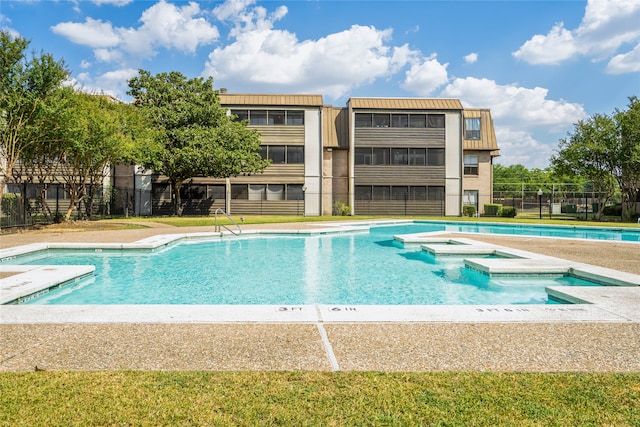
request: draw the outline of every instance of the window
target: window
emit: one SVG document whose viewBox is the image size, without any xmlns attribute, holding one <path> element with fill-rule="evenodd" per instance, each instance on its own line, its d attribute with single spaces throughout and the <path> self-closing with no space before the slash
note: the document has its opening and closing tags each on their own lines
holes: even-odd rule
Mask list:
<svg viewBox="0 0 640 427">
<path fill-rule="evenodd" d="M 444 166 L 445 162 L 445 152 L 444 148 L 429 148 L 427 151 L 428 158 L 427 160 L 429 166 Z"/>
<path fill-rule="evenodd" d="M 390 165 L 390 148 L 373 148 L 373 152 L 372 165 Z"/>
<path fill-rule="evenodd" d="M 480 139 L 480 118 L 465 118 L 465 139 Z"/>
<path fill-rule="evenodd" d="M 367 200 L 367 201 L 371 200 L 371 186 L 355 186 L 355 193 L 354 195 L 356 200 Z"/>
<path fill-rule="evenodd" d="M 372 152 L 371 148 L 356 148 L 355 151 L 355 165 L 371 165 L 371 160 Z"/>
<path fill-rule="evenodd" d="M 464 157 L 464 174 L 467 175 L 478 175 L 478 155 L 465 154 Z"/>
<path fill-rule="evenodd" d="M 231 114 L 237 116 L 234 120 L 237 121 L 244 121 L 249 120 L 249 114 L 248 110 L 230 110 Z"/>
<path fill-rule="evenodd" d="M 372 127 L 372 114 L 368 113 L 356 113 L 355 116 L 355 127 Z"/>
<path fill-rule="evenodd" d="M 268 158 L 268 146 L 264 145 L 261 145 L 259 149 L 259 153 L 263 160 Z"/>
<path fill-rule="evenodd" d="M 443 114 L 432 114 L 428 115 L 428 121 L 427 126 L 430 128 L 445 128 L 445 115 Z"/>
<path fill-rule="evenodd" d="M 422 114 L 413 114 L 409 116 L 409 127 L 414 128 L 425 128 L 426 126 L 426 115 Z"/>
<path fill-rule="evenodd" d="M 224 200 L 226 196 L 225 187 L 224 185 L 209 185 L 207 188 L 207 198 L 213 200 L 220 199 Z"/>
<path fill-rule="evenodd" d="M 429 201 L 444 201 L 444 199 L 445 191 L 444 186 L 432 186 L 428 187 L 427 197 Z"/>
<path fill-rule="evenodd" d="M 265 198 L 266 186 L 265 184 L 250 184 L 249 186 L 248 197 L 249 200 L 264 200 Z"/>
<path fill-rule="evenodd" d="M 271 160 L 272 164 L 285 164 L 285 145 L 272 145 L 268 147 L 268 158 Z"/>
<path fill-rule="evenodd" d="M 206 192 L 206 185 L 191 185 L 187 184 L 180 187 L 180 195 L 181 199 L 186 200 L 200 200 L 205 198 Z"/>
<path fill-rule="evenodd" d="M 240 199 L 247 200 L 248 198 L 248 186 L 245 184 L 232 184 L 231 187 L 231 199 Z"/>
<path fill-rule="evenodd" d="M 271 125 L 284 125 L 285 123 L 285 111 L 277 110 L 273 110 L 275 111 L 268 111 L 268 124 Z"/>
<path fill-rule="evenodd" d="M 390 198 L 390 187 L 386 186 L 373 186 L 372 197 L 372 199 L 378 201 L 385 200 L 389 200 Z"/>
<path fill-rule="evenodd" d="M 267 187 L 267 191 L 266 196 L 267 194 L 267 200 L 284 200 L 284 187 L 286 187 L 282 184 L 269 184 Z"/>
<path fill-rule="evenodd" d="M 286 114 L 286 124 L 289 125 L 304 125 L 304 111 L 299 110 L 296 110 L 292 111 L 287 111 Z"/>
<path fill-rule="evenodd" d="M 425 186 L 411 186 L 410 189 L 409 198 L 410 200 L 423 201 L 427 200 L 427 187 Z"/>
<path fill-rule="evenodd" d="M 49 199 L 61 199 L 65 198 L 65 194 L 63 186 L 59 184 L 49 184 L 46 190 L 47 192 L 46 198 Z M 152 186 L 152 191 L 156 190 L 155 183 L 153 187 Z M 168 193 L 168 197 L 170 197 L 170 193 Z M 168 186 L 164 187 L 168 188 Z"/>
<path fill-rule="evenodd" d="M 392 114 L 391 117 L 391 126 L 393 127 L 397 127 L 404 128 L 408 127 L 408 115 L 406 114 Z"/>
<path fill-rule="evenodd" d="M 391 199 L 394 200 L 406 200 L 408 197 L 408 187 L 406 186 L 392 186 L 391 189 Z"/>
<path fill-rule="evenodd" d="M 466 205 L 470 205 L 477 206 L 478 200 L 478 191 L 476 190 L 466 190 L 464 191 L 463 200 L 463 204 Z"/>
<path fill-rule="evenodd" d="M 250 125 L 266 125 L 267 123 L 267 111 L 263 110 L 251 110 L 249 119 L 250 121 Z"/>
<path fill-rule="evenodd" d="M 416 166 L 426 166 L 426 149 L 422 148 L 409 148 L 409 165 Z"/>
<path fill-rule="evenodd" d="M 288 184 L 287 187 L 287 194 L 286 196 L 287 200 L 303 200 L 304 193 L 302 189 L 304 185 L 300 184 Z"/>
<path fill-rule="evenodd" d="M 385 128 L 390 127 L 390 115 L 388 114 L 373 114 L 373 126 L 376 127 L 383 127 Z"/>
<path fill-rule="evenodd" d="M 395 165 L 407 165 L 408 163 L 408 149 L 406 148 L 392 148 L 391 151 L 391 156 L 392 164 Z"/>
<path fill-rule="evenodd" d="M 153 199 L 155 200 L 160 199 L 164 200 L 171 199 L 171 189 L 168 184 L 158 183 L 153 183 L 152 186 Z M 65 194 L 61 187 L 60 195 Z"/>
<path fill-rule="evenodd" d="M 304 146 L 287 146 L 287 164 L 300 164 L 304 163 Z"/>
</svg>

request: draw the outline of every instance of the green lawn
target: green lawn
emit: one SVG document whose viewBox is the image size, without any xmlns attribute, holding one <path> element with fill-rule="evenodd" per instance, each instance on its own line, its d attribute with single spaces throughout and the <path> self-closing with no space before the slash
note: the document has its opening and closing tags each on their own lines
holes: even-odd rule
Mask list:
<svg viewBox="0 0 640 427">
<path fill-rule="evenodd" d="M 125 372 L 55 372 L 5 373 L 0 376 L 0 424 L 4 426 L 97 426 L 120 425 L 151 426 L 245 426 L 264 425 L 321 426 L 366 425 L 403 426 L 426 425 L 457 426 L 542 426 L 640 426 L 640 374 L 594 374 L 456 373 L 322 373 L 262 372 Z"/>
</svg>

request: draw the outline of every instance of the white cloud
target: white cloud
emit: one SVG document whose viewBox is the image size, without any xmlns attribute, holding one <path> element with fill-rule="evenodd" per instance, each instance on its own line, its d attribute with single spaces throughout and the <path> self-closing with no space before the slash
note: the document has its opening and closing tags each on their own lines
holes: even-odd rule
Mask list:
<svg viewBox="0 0 640 427">
<path fill-rule="evenodd" d="M 82 60 L 80 64 L 80 68 L 85 69 L 90 68 L 92 66 L 91 62 L 84 60 Z"/>
<path fill-rule="evenodd" d="M 535 35 L 518 49 L 512 56 L 532 64 L 556 64 L 580 55 L 586 56 L 596 60 L 610 57 L 627 44 L 632 43 L 636 44 L 640 39 L 640 0 L 589 0 L 586 6 L 584 16 L 579 26 L 573 30 L 565 29 L 562 23 L 556 24 L 547 35 Z M 631 52 L 619 54 L 624 56 Z"/>
<path fill-rule="evenodd" d="M 477 62 L 478 58 L 478 54 L 474 52 L 475 53 L 471 53 L 465 56 L 464 57 L 464 61 L 469 64 L 473 64 L 473 63 Z"/>
<path fill-rule="evenodd" d="M 4 31 L 8 33 L 11 37 L 16 38 L 20 37 L 20 33 L 16 30 L 5 24 L 7 24 L 11 23 L 11 19 L 9 18 L 5 15 L 1 13 L 0 14 L 0 31 Z"/>
<path fill-rule="evenodd" d="M 104 73 L 94 78 L 87 72 L 77 74 L 77 80 L 74 86 L 85 92 L 90 93 L 108 94 L 121 99 L 122 94 L 128 89 L 128 80 L 134 77 L 138 74 L 138 70 L 131 68 L 125 68 Z"/>
<path fill-rule="evenodd" d="M 426 58 L 420 63 L 416 63 L 412 65 L 405 75 L 405 80 L 401 87 L 420 96 L 432 96 L 435 90 L 448 82 L 447 64 L 442 64 L 438 62 L 435 55 L 430 56 L 432 57 Z"/>
<path fill-rule="evenodd" d="M 509 123 L 511 128 L 526 129 L 538 129 L 543 128 L 549 131 L 558 131 L 586 117 L 586 113 L 581 105 L 564 101 L 547 99 L 548 90 L 540 87 L 526 88 L 512 84 L 508 85 L 501 85 L 492 80 L 469 77 L 455 79 L 441 92 L 441 96 L 460 98 L 466 107 L 481 107 L 490 108 L 494 119 Z"/>
<path fill-rule="evenodd" d="M 563 23 L 559 23 L 554 26 L 546 36 L 540 35 L 536 35 L 522 45 L 519 50 L 512 54 L 515 58 L 524 60 L 532 64 L 555 64 L 559 62 L 572 57 L 577 51 L 572 33 L 563 27 Z"/>
<path fill-rule="evenodd" d="M 134 1 L 135 0 L 92 0 L 93 3 L 98 5 L 102 5 L 106 4 L 115 6 L 120 7 L 120 6 L 124 6 Z"/>
<path fill-rule="evenodd" d="M 57 24 L 51 28 L 54 33 L 64 36 L 72 42 L 78 44 L 88 46 L 92 48 L 104 48 L 117 46 L 122 40 L 110 23 L 97 20 L 87 17 L 84 23 L 80 23 L 66 22 Z"/>
<path fill-rule="evenodd" d="M 640 72 L 640 42 L 634 49 L 627 53 L 614 56 L 609 62 L 605 70 L 608 74 L 619 74 L 636 72 Z"/>
<path fill-rule="evenodd" d="M 211 52 L 203 72 L 204 76 L 212 75 L 221 85 L 236 91 L 265 91 L 266 86 L 270 92 L 295 92 L 320 93 L 334 99 L 344 95 L 352 88 L 396 73 L 418 54 L 406 46 L 392 46 L 390 42 L 392 33 L 391 29 L 379 30 L 374 27 L 354 25 L 349 29 L 314 40 L 299 40 L 295 34 L 285 30 L 274 29 L 274 24 L 286 15 L 287 7 L 280 7 L 270 14 L 262 7 L 249 7 L 254 1 L 230 1 L 214 9 L 216 16 L 234 23 L 235 27 L 230 33 L 232 42 Z"/>
<path fill-rule="evenodd" d="M 102 62 L 115 62 L 126 65 L 133 64 L 137 65 L 143 60 L 150 58 L 156 55 L 158 49 L 173 49 L 187 53 L 193 53 L 197 47 L 211 43 L 219 38 L 219 34 L 217 28 L 209 23 L 204 17 L 198 17 L 201 13 L 198 3 L 190 2 L 181 7 L 168 3 L 164 0 L 160 1 L 144 11 L 140 19 L 141 25 L 136 28 L 113 27 L 111 23 L 93 19 L 89 17 L 83 23 L 71 22 L 63 22 L 52 27 L 53 32 L 62 35 L 77 44 L 93 48 L 95 57 Z"/>
<path fill-rule="evenodd" d="M 533 168 L 544 169 L 549 166 L 549 161 L 555 150 L 557 143 L 557 138 L 555 144 L 549 143 L 543 143 L 535 139 L 533 135 L 529 132 L 521 130 L 515 130 L 505 126 L 495 125 L 496 136 L 500 150 L 500 155 L 495 162 L 504 166 L 520 164 L 524 165 L 528 168 Z"/>
</svg>

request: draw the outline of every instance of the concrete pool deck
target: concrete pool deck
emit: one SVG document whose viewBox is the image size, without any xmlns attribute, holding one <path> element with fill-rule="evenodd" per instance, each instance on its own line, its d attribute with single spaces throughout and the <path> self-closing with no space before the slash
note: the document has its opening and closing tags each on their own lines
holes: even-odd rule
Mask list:
<svg viewBox="0 0 640 427">
<path fill-rule="evenodd" d="M 640 372 L 640 300 L 637 287 L 616 288 L 605 298 L 610 304 L 561 306 L 436 306 L 404 308 L 399 312 L 397 307 L 304 306 L 212 307 L 175 306 L 169 311 L 152 306 L 84 307 L 36 307 L 45 312 L 16 313 L 13 306 L 0 306 L 0 371 L 25 371 L 37 369 L 72 369 L 93 370 L 116 369 L 201 370 L 356 370 L 409 371 L 471 370 L 548 372 L 569 371 Z M 640 245 L 615 242 L 579 242 L 554 239 L 466 235 L 475 240 L 512 247 L 525 244 L 527 251 L 571 259 L 594 253 L 593 265 L 609 268 L 630 255 L 636 261 L 622 271 L 637 275 Z M 30 235 L 26 233 L 0 237 L 0 247 L 5 248 L 36 242 L 132 242 L 160 234 L 201 232 L 206 230 L 158 227 L 150 229 Z M 250 227 L 254 229 L 308 229 L 329 224 L 279 224 Z M 603 297 L 592 294 L 601 288 L 584 289 L 582 300 Z M 606 261 L 604 253 L 612 255 L 612 261 Z M 584 258 L 573 261 L 584 263 Z"/>
</svg>

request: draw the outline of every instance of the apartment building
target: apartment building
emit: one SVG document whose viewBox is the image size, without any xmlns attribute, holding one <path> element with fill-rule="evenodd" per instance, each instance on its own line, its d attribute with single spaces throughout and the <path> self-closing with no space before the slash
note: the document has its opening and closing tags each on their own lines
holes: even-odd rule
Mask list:
<svg viewBox="0 0 640 427">
<path fill-rule="evenodd" d="M 262 173 L 242 175 L 225 179 L 195 177 L 184 183 L 181 189 L 182 215 L 211 215 L 219 208 L 233 215 L 331 215 L 346 208 L 354 215 L 435 215 L 460 216 L 464 205 L 474 205 L 480 213 L 484 204 L 492 201 L 492 162 L 499 152 L 490 111 L 486 109 L 466 109 L 458 99 L 414 98 L 350 98 L 345 107 L 325 106 L 321 95 L 286 94 L 233 94 L 221 89 L 220 102 L 229 114 L 258 130 L 261 136 L 261 155 L 272 162 Z M 171 214 L 171 194 L 168 178 L 136 166 L 117 165 L 112 168 L 107 186 L 118 190 L 119 197 L 110 207 L 113 213 L 122 211 L 132 216 Z M 61 198 L 57 187 L 56 202 Z"/>
<path fill-rule="evenodd" d="M 222 90 L 220 96 L 221 105 L 239 120 L 244 120 L 261 134 L 261 155 L 272 162 L 262 173 L 224 179 L 194 178 L 183 186 L 184 214 L 211 214 L 219 207 L 232 214 L 307 215 L 332 215 L 337 205 L 348 206 L 353 215 L 433 215 L 460 216 L 464 204 L 474 205 L 481 213 L 483 204 L 491 202 L 492 184 L 492 161 L 499 153 L 490 111 L 486 109 L 465 109 L 458 99 L 409 98 L 371 98 L 357 97 L 349 99 L 346 107 L 324 106 L 321 95 L 288 95 L 232 94 Z M 153 190 L 149 209 L 140 209 L 134 213 L 144 215 L 166 210 L 170 201 L 169 183 L 160 176 L 146 172 Z M 138 187 L 145 186 L 143 178 L 137 176 Z"/>
</svg>

